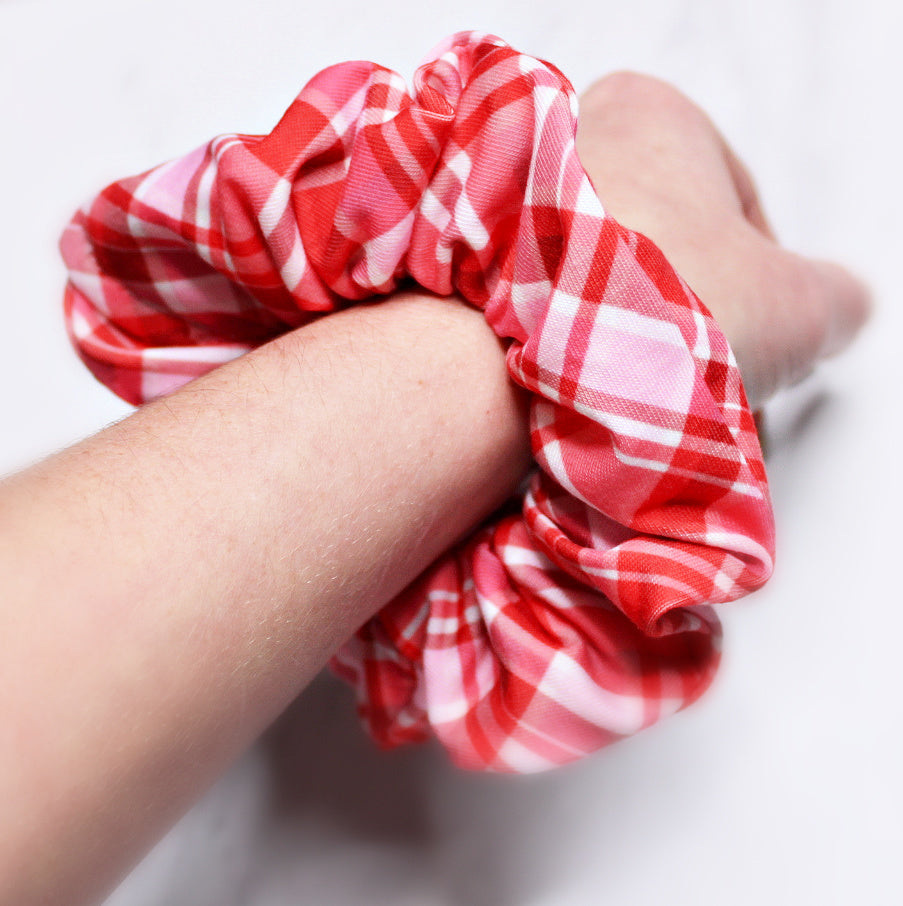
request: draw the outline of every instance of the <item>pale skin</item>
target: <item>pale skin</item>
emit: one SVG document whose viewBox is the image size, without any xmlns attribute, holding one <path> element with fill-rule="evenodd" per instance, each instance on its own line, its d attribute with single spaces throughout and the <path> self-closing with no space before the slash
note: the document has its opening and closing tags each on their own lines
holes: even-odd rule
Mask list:
<svg viewBox="0 0 903 906">
<path fill-rule="evenodd" d="M 165 830 L 299 693 L 346 637 L 443 551 L 513 493 L 530 462 L 523 395 L 507 380 L 503 349 L 479 313 L 458 302 L 411 293 L 335 315 L 272 342 L 0 486 L 0 639 L 0 705 L 6 730 L 0 746 L 0 905 L 96 903 Z M 868 314 L 866 289 L 838 266 L 807 261 L 781 249 L 771 236 L 746 173 L 702 112 L 668 85 L 624 72 L 598 82 L 582 99 L 578 151 L 607 208 L 621 222 L 653 239 L 710 308 L 734 347 L 754 406 L 810 371 L 818 359 L 847 345 Z"/>
</svg>

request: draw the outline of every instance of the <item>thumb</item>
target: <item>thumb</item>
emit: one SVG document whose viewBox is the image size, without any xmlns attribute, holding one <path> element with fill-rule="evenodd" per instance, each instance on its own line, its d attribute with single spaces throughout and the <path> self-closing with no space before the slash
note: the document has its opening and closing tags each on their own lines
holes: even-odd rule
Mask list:
<svg viewBox="0 0 903 906">
<path fill-rule="evenodd" d="M 781 388 L 797 383 L 811 373 L 819 360 L 839 352 L 847 346 L 867 319 L 871 308 L 870 292 L 866 286 L 848 271 L 836 263 L 810 259 L 780 248 L 767 240 L 763 240 L 769 247 L 764 256 L 759 256 L 759 304 L 754 308 L 746 305 L 738 356 L 751 401 L 758 405 Z"/>
<path fill-rule="evenodd" d="M 758 406 L 779 390 L 796 383 L 811 373 L 818 361 L 847 347 L 868 317 L 872 305 L 868 288 L 843 267 L 834 263 L 810 259 L 782 248 L 748 224 L 738 230 L 725 230 L 712 244 L 721 252 L 710 259 L 723 265 L 713 272 L 699 271 L 700 298 L 711 301 L 709 307 L 734 349 L 751 405 Z"/>
<path fill-rule="evenodd" d="M 831 356 L 846 348 L 869 317 L 872 307 L 871 293 L 866 285 L 843 267 L 833 262 L 810 260 L 805 262 L 811 272 L 813 291 L 823 301 L 825 324 L 823 341 L 818 353 L 819 357 Z"/>
</svg>

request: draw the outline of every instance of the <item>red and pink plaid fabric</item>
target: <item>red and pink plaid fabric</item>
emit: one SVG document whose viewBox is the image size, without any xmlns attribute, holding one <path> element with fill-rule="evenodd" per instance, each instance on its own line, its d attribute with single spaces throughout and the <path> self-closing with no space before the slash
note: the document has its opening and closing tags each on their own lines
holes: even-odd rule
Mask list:
<svg viewBox="0 0 903 906">
<path fill-rule="evenodd" d="M 760 449 L 732 352 L 710 315 L 650 241 L 608 218 L 574 151 L 577 103 L 571 85 L 553 66 L 516 51 L 494 36 L 464 32 L 444 42 L 417 72 L 412 95 L 398 74 L 368 62 L 343 63 L 313 77 L 269 136 L 223 135 L 184 157 L 112 185 L 76 214 L 61 242 L 70 275 L 65 306 L 71 335 L 87 366 L 117 393 L 136 404 L 167 393 L 220 363 L 351 302 L 392 292 L 405 277 L 440 295 L 456 293 L 481 309 L 498 336 L 509 339 L 510 377 L 532 392 L 531 430 L 537 468 L 520 505 L 447 554 L 354 636 L 334 660 L 335 670 L 355 687 L 363 719 L 377 742 L 389 746 L 436 734 L 460 766 L 500 771 L 529 772 L 568 762 L 679 709 L 705 690 L 717 665 L 721 627 L 708 604 L 732 600 L 760 585 L 771 571 L 774 525 Z"/>
</svg>

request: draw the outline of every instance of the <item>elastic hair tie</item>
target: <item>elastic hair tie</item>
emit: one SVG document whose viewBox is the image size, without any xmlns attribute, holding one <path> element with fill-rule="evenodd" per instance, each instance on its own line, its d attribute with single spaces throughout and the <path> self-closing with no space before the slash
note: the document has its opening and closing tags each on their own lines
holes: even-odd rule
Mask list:
<svg viewBox="0 0 903 906">
<path fill-rule="evenodd" d="M 446 554 L 353 636 L 331 662 L 336 672 L 354 686 L 364 725 L 382 747 L 438 736 L 458 766 L 525 773 L 570 762 L 693 702 L 709 684 L 719 661 L 720 625 L 709 604 L 733 600 L 764 583 L 773 567 L 774 528 L 761 452 L 733 353 L 707 310 L 650 241 L 607 216 L 574 150 L 578 101 L 561 72 L 489 35 L 465 31 L 442 42 L 416 74 L 411 94 L 398 74 L 369 62 L 341 63 L 314 76 L 268 136 L 224 135 L 180 158 L 110 186 L 75 215 L 60 243 L 70 273 L 64 301 L 68 328 L 80 355 L 95 376 L 132 404 L 148 401 L 279 335 L 354 302 L 390 293 L 408 277 L 439 296 L 456 293 L 483 312 L 493 331 L 510 342 L 506 361 L 511 378 L 531 393 L 530 422 L 536 469 L 517 514 L 503 515 Z"/>
</svg>

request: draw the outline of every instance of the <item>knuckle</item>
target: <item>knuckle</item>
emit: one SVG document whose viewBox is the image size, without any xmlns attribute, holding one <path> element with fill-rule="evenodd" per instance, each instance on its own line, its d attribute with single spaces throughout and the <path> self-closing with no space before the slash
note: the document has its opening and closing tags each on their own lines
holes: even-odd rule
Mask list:
<svg viewBox="0 0 903 906">
<path fill-rule="evenodd" d="M 663 101 L 671 101 L 682 96 L 673 86 L 653 76 L 629 70 L 618 70 L 604 76 L 588 87 L 581 97 L 581 104 L 591 109 L 613 105 L 635 107 L 639 105 L 657 104 Z"/>
<path fill-rule="evenodd" d="M 828 327 L 828 308 L 824 285 L 817 271 L 806 260 L 791 252 L 784 252 L 785 266 L 783 270 L 784 282 L 784 301 L 787 323 L 792 326 L 791 334 L 795 339 L 799 360 L 808 365 L 820 357 L 826 342 Z"/>
<path fill-rule="evenodd" d="M 651 128 L 653 123 L 660 132 L 676 131 L 683 134 L 702 136 L 708 141 L 715 132 L 704 111 L 672 85 L 655 77 L 629 70 L 620 70 L 608 74 L 591 85 L 580 98 L 580 116 L 589 129 L 619 129 L 630 133 Z"/>
</svg>

